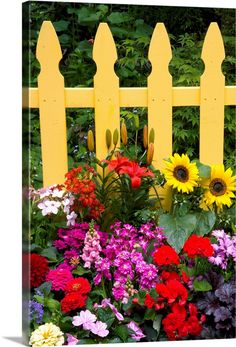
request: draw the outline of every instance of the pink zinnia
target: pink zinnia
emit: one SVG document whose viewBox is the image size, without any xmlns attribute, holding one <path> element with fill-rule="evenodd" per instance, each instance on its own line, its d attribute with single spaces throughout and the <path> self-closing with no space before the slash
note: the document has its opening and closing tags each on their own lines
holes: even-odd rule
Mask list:
<svg viewBox="0 0 236 347">
<path fill-rule="evenodd" d="M 58 291 L 60 290 L 64 290 L 67 283 L 73 279 L 73 277 L 71 273 L 68 269 L 64 268 L 58 268 L 56 269 L 50 270 L 48 274 L 47 273 L 46 281 L 48 281 L 52 282 L 52 290 Z"/>
</svg>

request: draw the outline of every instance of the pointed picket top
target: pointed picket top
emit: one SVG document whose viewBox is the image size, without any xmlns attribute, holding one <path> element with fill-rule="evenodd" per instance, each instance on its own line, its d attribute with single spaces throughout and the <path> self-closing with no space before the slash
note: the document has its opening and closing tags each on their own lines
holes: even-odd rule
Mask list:
<svg viewBox="0 0 236 347">
<path fill-rule="evenodd" d="M 60 43 L 55 30 L 51 21 L 44 21 L 43 23 L 40 31 L 36 49 L 36 56 L 41 66 L 41 70 L 44 69 L 50 70 L 51 69 L 58 69 L 58 65 L 60 61 L 62 58 L 62 53 Z"/>
<path fill-rule="evenodd" d="M 95 127 L 96 149 L 96 155 L 101 160 L 107 156 L 106 135 L 106 129 L 110 130 L 112 134 L 117 129 L 119 133 L 120 125 L 119 91 L 119 79 L 114 70 L 114 65 L 117 59 L 117 53 L 115 43 L 111 31 L 106 23 L 101 23 L 99 26 L 95 37 L 93 51 L 93 59 L 96 63 L 97 69 L 94 79 L 94 94 L 95 116 Z M 119 146 L 119 138 L 118 142 L 117 146 Z"/>
<path fill-rule="evenodd" d="M 150 76 L 156 69 L 161 70 L 164 68 L 168 70 L 169 63 L 172 57 L 171 45 L 170 44 L 169 37 L 166 30 L 164 23 L 157 23 L 154 30 L 150 43 L 149 51 L 148 53 L 148 57 L 152 65 L 152 70 Z"/>
<path fill-rule="evenodd" d="M 221 65 L 225 57 L 225 52 L 224 45 L 221 33 L 217 23 L 213 21 L 210 25 L 206 34 L 202 50 L 201 58 L 205 64 L 205 70 L 203 74 L 209 69 L 210 70 L 215 71 L 218 69 L 222 70 L 221 69 Z"/>
<path fill-rule="evenodd" d="M 107 23 L 100 23 L 96 33 L 93 49 L 93 59 L 96 63 L 97 67 L 97 73 L 98 73 L 103 70 L 112 68 L 113 69 L 115 63 L 118 57 L 117 56 L 117 52 L 114 40 L 111 32 Z"/>
</svg>

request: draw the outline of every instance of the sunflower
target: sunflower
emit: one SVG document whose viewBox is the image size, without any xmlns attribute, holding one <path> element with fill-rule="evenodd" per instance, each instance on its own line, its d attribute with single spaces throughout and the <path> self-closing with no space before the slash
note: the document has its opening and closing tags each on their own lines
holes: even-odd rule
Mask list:
<svg viewBox="0 0 236 347">
<path fill-rule="evenodd" d="M 177 188 L 178 192 L 188 193 L 193 191 L 194 187 L 198 185 L 197 181 L 199 178 L 196 163 L 191 163 L 188 156 L 183 153 L 181 157 L 179 154 L 175 153 L 174 155 L 170 157 L 168 161 L 165 159 L 166 167 L 162 171 L 165 176 L 166 182 L 167 180 L 167 185 L 174 187 L 172 188 Z"/>
<path fill-rule="evenodd" d="M 236 176 L 232 176 L 232 171 L 229 167 L 225 172 L 224 165 L 211 165 L 211 176 L 209 179 L 203 180 L 201 184 L 205 191 L 200 207 L 204 208 L 204 206 L 212 208 L 214 203 L 215 203 L 218 208 L 222 210 L 223 204 L 229 207 L 233 204 L 231 198 L 235 197 L 234 191 L 236 190 L 236 181 L 235 183 Z"/>
</svg>

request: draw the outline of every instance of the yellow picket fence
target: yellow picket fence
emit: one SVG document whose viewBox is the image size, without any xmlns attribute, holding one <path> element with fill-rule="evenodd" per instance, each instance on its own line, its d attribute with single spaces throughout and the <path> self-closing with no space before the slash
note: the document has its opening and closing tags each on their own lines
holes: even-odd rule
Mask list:
<svg viewBox="0 0 236 347">
<path fill-rule="evenodd" d="M 94 42 L 93 51 L 93 59 L 97 66 L 97 71 L 94 77 L 94 88 L 64 88 L 64 79 L 59 70 L 59 63 L 62 57 L 60 44 L 52 23 L 48 21 L 43 21 L 38 40 L 36 56 L 41 66 L 41 71 L 38 77 L 38 88 L 28 88 L 24 90 L 23 107 L 39 108 L 40 114 L 40 120 L 43 174 L 43 186 L 64 182 L 64 176 L 68 169 L 66 127 L 66 108 L 95 108 L 95 126 L 96 154 L 99 159 L 105 158 L 107 154 L 105 135 L 106 129 L 113 131 L 120 128 L 120 107 L 148 107 L 148 127 L 155 129 L 155 149 L 153 165 L 161 169 L 163 158 L 169 157 L 172 153 L 172 106 L 200 106 L 200 132 L 199 136 L 200 156 L 200 161 L 207 164 L 223 163 L 224 141 L 224 105 L 236 105 L 236 86 L 225 86 L 225 78 L 220 67 L 225 57 L 223 41 L 217 23 L 211 23 L 207 32 L 204 42 L 201 57 L 205 65 L 205 70 L 200 79 L 200 86 L 194 87 L 172 87 L 172 79 L 168 67 L 172 54 L 169 38 L 163 23 L 157 23 L 151 39 L 148 56 L 152 66 L 152 70 L 147 82 L 147 87 L 137 88 L 131 88 L 119 87 L 119 79 L 114 71 L 114 65 L 117 59 L 117 50 L 110 29 L 106 23 L 101 23 L 98 28 Z"/>
</svg>

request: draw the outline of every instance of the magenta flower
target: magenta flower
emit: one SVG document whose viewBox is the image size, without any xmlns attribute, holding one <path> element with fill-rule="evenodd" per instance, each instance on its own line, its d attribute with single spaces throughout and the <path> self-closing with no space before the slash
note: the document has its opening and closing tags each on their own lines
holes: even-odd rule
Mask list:
<svg viewBox="0 0 236 347">
<path fill-rule="evenodd" d="M 108 335 L 109 334 L 109 330 L 105 329 L 107 328 L 107 324 L 100 321 L 96 321 L 98 322 L 92 324 L 90 329 L 92 333 L 97 335 L 101 337 L 104 337 Z"/>
<path fill-rule="evenodd" d="M 71 335 L 67 333 L 66 336 L 67 334 L 67 345 L 75 345 L 80 341 L 72 335 Z"/>
<path fill-rule="evenodd" d="M 46 281 L 48 281 L 52 282 L 52 290 L 58 291 L 60 290 L 64 290 L 67 283 L 73 279 L 73 277 L 71 273 L 68 269 L 69 268 L 59 268 L 59 267 L 55 269 L 49 271 L 46 278 Z"/>
<path fill-rule="evenodd" d="M 81 311 L 79 315 L 73 317 L 73 322 L 71 323 L 75 326 L 78 326 L 83 325 L 83 329 L 86 330 L 91 330 L 92 325 L 93 325 L 96 320 L 97 319 L 95 315 L 90 312 L 89 310 L 84 310 L 86 311 Z"/>
</svg>

